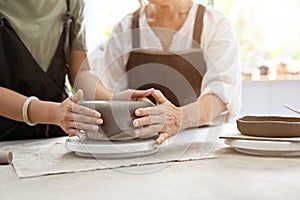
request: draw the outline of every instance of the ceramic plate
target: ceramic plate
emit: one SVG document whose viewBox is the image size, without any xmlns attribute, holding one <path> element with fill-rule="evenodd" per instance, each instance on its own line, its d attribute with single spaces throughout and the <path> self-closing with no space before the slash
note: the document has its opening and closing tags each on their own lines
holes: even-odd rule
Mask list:
<svg viewBox="0 0 300 200">
<path fill-rule="evenodd" d="M 246 116 L 237 120 L 237 127 L 240 132 L 245 135 L 255 136 L 266 137 L 300 137 L 300 118 L 292 117 L 267 116 Z"/>
<path fill-rule="evenodd" d="M 82 141 L 76 137 L 72 137 L 67 139 L 65 145 L 66 149 L 75 152 L 77 155 L 85 157 L 106 158 L 125 158 L 143 156 L 155 153 L 158 149 L 158 147 L 155 143 L 155 138 L 140 139 L 136 139 L 129 141 L 100 141 L 87 139 Z"/>
<path fill-rule="evenodd" d="M 280 157 L 285 157 L 296 156 L 300 156 L 300 151 L 265 151 L 257 150 L 247 149 L 239 148 L 235 148 L 237 152 L 253 155 L 265 156 Z"/>
<path fill-rule="evenodd" d="M 246 140 L 234 139 L 225 139 L 225 144 L 226 144 L 233 147 L 238 151 L 243 153 L 255 155 L 274 156 L 300 156 L 300 143 L 294 142 L 287 142 L 267 141 Z"/>
</svg>

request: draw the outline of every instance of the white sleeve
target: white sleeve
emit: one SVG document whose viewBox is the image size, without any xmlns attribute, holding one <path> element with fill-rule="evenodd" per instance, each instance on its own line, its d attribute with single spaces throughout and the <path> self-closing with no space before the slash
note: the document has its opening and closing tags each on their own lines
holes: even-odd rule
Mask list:
<svg viewBox="0 0 300 200">
<path fill-rule="evenodd" d="M 103 83 L 105 87 L 106 87 L 112 91 L 116 92 L 127 88 L 127 83 L 126 78 L 124 79 L 126 72 L 125 68 L 127 63 L 130 51 L 132 46 L 131 42 L 132 38 L 130 28 L 132 19 L 132 15 L 128 15 L 122 20 L 117 24 L 115 26 L 108 40 L 105 45 L 103 55 L 101 55 L 101 62 L 99 67 L 98 74 L 100 79 Z M 122 77 L 123 82 L 121 83 L 119 82 Z"/>
<path fill-rule="evenodd" d="M 203 78 L 202 91 L 201 96 L 209 93 L 214 94 L 220 98 L 226 105 L 227 109 L 229 112 L 229 120 L 231 121 L 237 117 L 240 111 L 241 103 L 241 71 L 239 49 L 239 44 L 236 38 L 231 24 L 227 18 L 223 17 L 219 21 L 219 22 L 209 28 L 207 28 L 209 33 L 202 33 L 205 34 L 209 34 L 205 41 L 206 45 L 205 50 L 206 54 L 204 55 L 207 63 L 207 71 Z"/>
</svg>

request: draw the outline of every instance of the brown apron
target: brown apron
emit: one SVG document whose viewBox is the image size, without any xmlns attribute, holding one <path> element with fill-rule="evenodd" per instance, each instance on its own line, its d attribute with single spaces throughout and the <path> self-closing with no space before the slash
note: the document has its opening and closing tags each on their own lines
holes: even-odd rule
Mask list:
<svg viewBox="0 0 300 200">
<path fill-rule="evenodd" d="M 65 77 L 69 69 L 69 57 L 73 31 L 73 18 L 70 11 L 70 0 L 66 0 L 67 7 L 67 11 L 65 14 L 63 31 L 59 41 L 58 46 L 49 66 L 47 73 L 43 71 L 12 27 L 6 18 L 0 18 L 0 86 L 17 92 L 26 96 L 37 96 L 40 100 L 59 102 L 63 101 L 67 96 L 65 84 Z M 39 124 L 32 127 L 22 122 L 16 121 L 0 116 L 0 141 L 7 140 L 38 138 L 60 136 L 67 135 L 60 127 L 53 125 L 49 125 Z"/>
<path fill-rule="evenodd" d="M 203 54 L 200 48 L 200 40 L 202 32 L 204 11 L 205 13 L 205 7 L 199 5 L 197 11 L 194 27 L 193 36 L 193 46 L 190 50 L 178 52 L 153 51 L 145 50 L 133 50 L 130 54 L 126 67 L 128 83 L 128 87 L 132 89 L 147 89 L 152 88 L 159 89 L 175 106 L 182 106 L 196 101 L 200 95 L 201 91 L 202 78 L 206 71 L 206 65 Z M 133 14 L 132 29 L 132 33 L 133 49 L 137 49 L 140 48 L 140 32 L 138 31 L 139 25 L 139 19 L 140 9 Z"/>
</svg>

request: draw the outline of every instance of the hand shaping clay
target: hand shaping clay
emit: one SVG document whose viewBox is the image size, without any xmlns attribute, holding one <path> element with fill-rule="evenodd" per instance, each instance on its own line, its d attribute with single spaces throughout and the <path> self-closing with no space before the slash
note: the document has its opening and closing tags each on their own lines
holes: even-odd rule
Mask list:
<svg viewBox="0 0 300 200">
<path fill-rule="evenodd" d="M 133 132 L 135 128 L 133 127 L 132 123 L 135 118 L 137 118 L 134 113 L 136 109 L 141 108 L 150 107 L 154 106 L 150 102 L 140 101 L 86 101 L 80 103 L 80 105 L 96 110 L 100 112 L 104 122 L 100 127 L 99 131 L 93 132 L 88 131 L 87 138 L 98 140 L 110 140 L 127 140 L 134 139 Z"/>
</svg>

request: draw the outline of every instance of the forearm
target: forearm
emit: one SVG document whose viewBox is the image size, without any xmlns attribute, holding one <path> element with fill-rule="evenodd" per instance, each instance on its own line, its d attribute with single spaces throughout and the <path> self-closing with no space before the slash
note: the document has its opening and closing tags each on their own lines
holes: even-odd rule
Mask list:
<svg viewBox="0 0 300 200">
<path fill-rule="evenodd" d="M 32 123 L 49 124 L 59 124 L 58 119 L 58 118 L 56 115 L 58 109 L 59 103 L 44 101 L 39 101 L 41 100 L 37 101 L 32 101 L 29 106 L 28 109 L 27 114 L 29 118 L 29 119 Z"/>
<path fill-rule="evenodd" d="M 26 97 L 8 89 L 1 87 L 0 88 L 0 95 L 1 93 L 0 102 L 0 115 L 17 121 L 23 121 L 22 114 L 22 106 L 26 99 Z"/>
<path fill-rule="evenodd" d="M 85 99 L 94 100 L 94 99 L 101 100 L 108 100 L 112 99 L 112 93 L 106 88 L 104 86 L 99 78 L 91 71 L 87 57 L 87 55 L 85 51 L 81 51 L 77 50 L 79 51 L 71 51 L 70 64 L 69 78 L 71 84 L 76 90 L 81 89 L 84 91 L 84 97 Z"/>
<path fill-rule="evenodd" d="M 1 95 L 0 102 L 1 107 L 0 108 L 0 115 L 13 120 L 24 122 L 24 120 L 22 115 L 22 111 L 23 105 L 27 98 L 27 97 L 11 90 L 1 87 L 0 86 L 0 91 Z M 29 104 L 27 113 L 31 122 L 36 123 L 49 123 L 53 124 L 54 122 L 54 118 L 52 113 L 54 113 L 55 107 L 58 104 L 49 102 L 39 101 L 34 100 Z"/>
<path fill-rule="evenodd" d="M 195 102 L 182 107 L 181 110 L 182 115 L 181 118 L 182 119 L 181 126 L 181 130 L 188 128 L 201 126 L 205 125 L 209 125 L 215 120 L 220 117 L 225 120 L 226 119 L 226 115 L 222 115 L 226 110 L 226 106 L 222 100 L 213 94 L 208 94 L 206 95 L 205 95 L 200 98 Z"/>
<path fill-rule="evenodd" d="M 98 100 L 112 100 L 113 96 L 113 93 L 105 87 L 104 86 L 100 80 L 99 79 L 97 86 L 97 88 L 95 92 L 95 99 Z"/>
<path fill-rule="evenodd" d="M 89 70 L 80 70 L 82 71 L 78 72 L 76 79 L 76 81 L 73 86 L 76 90 L 81 89 L 84 91 L 84 98 L 90 100 L 108 100 L 112 99 L 112 94 L 108 89 L 104 87 L 102 83 L 95 74 L 94 74 Z"/>
</svg>

